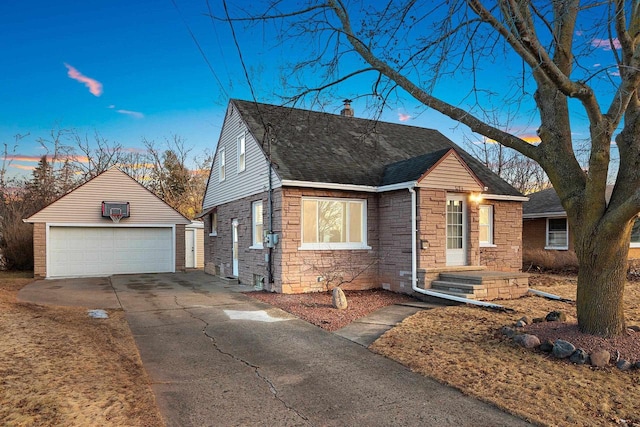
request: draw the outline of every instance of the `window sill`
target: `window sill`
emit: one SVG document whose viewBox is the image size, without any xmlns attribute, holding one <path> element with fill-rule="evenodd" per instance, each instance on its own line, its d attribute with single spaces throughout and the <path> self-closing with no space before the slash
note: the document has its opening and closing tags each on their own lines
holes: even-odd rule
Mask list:
<svg viewBox="0 0 640 427">
<path fill-rule="evenodd" d="M 217 232 L 213 232 L 211 233 L 207 234 L 211 237 L 217 237 Z"/>
<path fill-rule="evenodd" d="M 640 242 L 633 242 L 631 243 L 630 244 L 630 248 L 640 248 Z"/>
<path fill-rule="evenodd" d="M 496 244 L 486 243 L 480 243 L 480 247 L 483 248 L 494 248 L 498 246 Z"/>
<path fill-rule="evenodd" d="M 371 246 L 360 244 L 345 244 L 333 243 L 335 244 L 327 243 L 316 243 L 314 244 L 304 244 L 299 247 L 298 246 L 298 250 L 306 251 L 307 250 L 330 250 L 328 251 L 337 250 L 371 250 Z"/>
<path fill-rule="evenodd" d="M 568 250 L 568 247 L 559 247 L 545 246 L 544 250 Z"/>
<path fill-rule="evenodd" d="M 262 245 L 253 245 L 248 248 L 250 249 L 254 249 L 258 250 L 259 248 L 259 250 L 264 249 L 264 246 Z"/>
</svg>

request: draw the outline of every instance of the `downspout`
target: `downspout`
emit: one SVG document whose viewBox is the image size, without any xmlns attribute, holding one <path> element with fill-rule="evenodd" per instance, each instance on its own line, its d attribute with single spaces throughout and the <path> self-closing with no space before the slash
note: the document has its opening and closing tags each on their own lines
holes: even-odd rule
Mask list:
<svg viewBox="0 0 640 427">
<path fill-rule="evenodd" d="M 412 275 L 411 279 L 412 283 L 412 290 L 415 292 L 433 297 L 489 308 L 505 311 L 509 309 L 496 304 L 459 297 L 421 288 L 418 287 L 417 268 L 417 198 L 414 182 L 413 186 L 407 187 L 411 195 L 411 234 L 412 254 L 411 258 L 412 266 Z"/>
</svg>

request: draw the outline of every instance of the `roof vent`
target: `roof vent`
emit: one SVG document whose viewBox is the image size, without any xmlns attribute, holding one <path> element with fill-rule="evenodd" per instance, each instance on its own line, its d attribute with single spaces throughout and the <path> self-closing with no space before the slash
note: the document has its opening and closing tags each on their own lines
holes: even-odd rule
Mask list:
<svg viewBox="0 0 640 427">
<path fill-rule="evenodd" d="M 344 107 L 340 114 L 343 116 L 348 117 L 353 117 L 354 115 L 354 111 L 351 107 L 350 105 L 352 101 L 353 100 L 347 99 L 345 99 L 344 101 L 343 99 Z"/>
</svg>

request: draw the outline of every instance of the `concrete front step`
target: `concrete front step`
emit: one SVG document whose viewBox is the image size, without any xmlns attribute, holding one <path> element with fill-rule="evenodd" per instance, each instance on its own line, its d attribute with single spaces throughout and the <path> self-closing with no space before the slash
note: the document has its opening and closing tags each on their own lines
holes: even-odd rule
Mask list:
<svg viewBox="0 0 640 427">
<path fill-rule="evenodd" d="M 486 288 L 482 284 L 474 283 L 464 283 L 440 280 L 434 280 L 431 284 L 431 289 L 438 292 L 449 293 L 468 298 L 483 298 L 487 296 Z"/>
<path fill-rule="evenodd" d="M 474 300 L 481 299 L 481 297 L 479 297 L 473 294 L 458 292 L 450 290 L 432 288 L 431 290 L 439 293 L 467 299 Z"/>
<path fill-rule="evenodd" d="M 439 281 L 464 284 L 472 284 L 481 285 L 483 280 L 483 276 L 479 275 L 464 274 L 456 273 L 439 273 Z"/>
</svg>

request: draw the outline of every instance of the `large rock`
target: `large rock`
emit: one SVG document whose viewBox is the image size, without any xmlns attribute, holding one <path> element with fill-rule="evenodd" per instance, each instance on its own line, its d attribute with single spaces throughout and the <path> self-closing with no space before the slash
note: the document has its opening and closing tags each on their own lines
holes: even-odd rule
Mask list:
<svg viewBox="0 0 640 427">
<path fill-rule="evenodd" d="M 341 288 L 337 287 L 333 289 L 332 294 L 332 304 L 334 308 L 336 308 L 340 310 L 346 309 L 348 306 L 347 300 L 345 295 Z"/>
<path fill-rule="evenodd" d="M 530 334 L 522 334 L 514 336 L 514 342 L 528 349 L 532 349 L 537 347 L 540 345 L 540 341 L 538 337 L 534 335 Z"/>
<path fill-rule="evenodd" d="M 584 364 L 588 361 L 589 357 L 588 353 L 583 349 L 578 349 L 571 354 L 570 359 L 571 362 L 577 364 Z"/>
<path fill-rule="evenodd" d="M 512 328 L 508 326 L 503 326 L 500 331 L 502 335 L 504 335 L 508 338 L 513 338 L 515 334 L 516 336 L 516 331 Z"/>
<path fill-rule="evenodd" d="M 518 327 L 523 327 L 528 325 L 532 323 L 531 319 L 527 316 L 524 316 L 519 319 L 516 322 L 515 326 Z"/>
<path fill-rule="evenodd" d="M 552 311 L 546 315 L 545 320 L 549 322 L 556 321 L 566 322 L 567 317 L 565 313 L 561 311 Z"/>
<path fill-rule="evenodd" d="M 564 340 L 557 339 L 554 343 L 552 353 L 555 357 L 561 359 L 566 358 L 572 355 L 576 349 L 574 345 Z"/>
<path fill-rule="evenodd" d="M 554 342 L 549 339 L 547 339 L 543 342 L 542 342 L 539 349 L 544 352 L 549 353 L 553 350 Z"/>
<path fill-rule="evenodd" d="M 608 365 L 610 361 L 610 357 L 611 357 L 609 352 L 605 350 L 595 350 L 590 356 L 591 365 L 597 367 L 603 367 Z"/>
<path fill-rule="evenodd" d="M 633 364 L 627 360 L 621 359 L 616 364 L 616 366 L 619 370 L 624 371 L 631 369 L 633 366 Z"/>
</svg>

